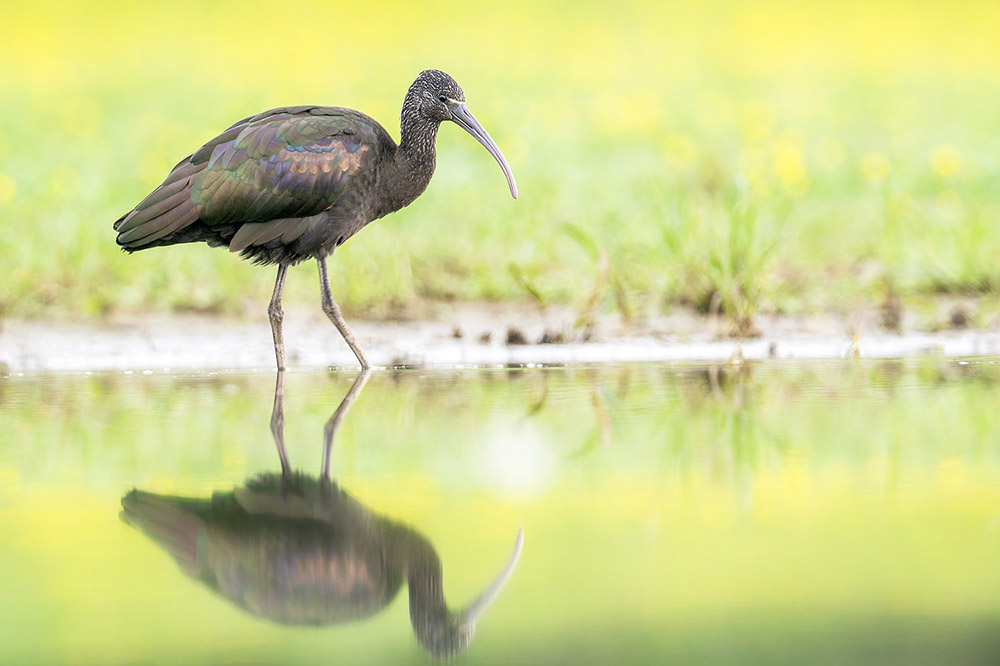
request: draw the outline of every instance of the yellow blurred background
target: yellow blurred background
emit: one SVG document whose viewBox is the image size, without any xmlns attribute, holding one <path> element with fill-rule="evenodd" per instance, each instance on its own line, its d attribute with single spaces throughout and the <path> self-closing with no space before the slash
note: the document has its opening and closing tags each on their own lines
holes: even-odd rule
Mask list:
<svg viewBox="0 0 1000 666">
<path fill-rule="evenodd" d="M 447 128 L 441 133 L 438 176 L 417 204 L 370 227 L 339 252 L 333 266 L 337 294 L 349 309 L 379 316 L 439 300 L 542 300 L 578 304 L 594 285 L 599 251 L 609 257 L 610 283 L 602 306 L 650 314 L 679 303 L 701 307 L 718 296 L 728 312 L 843 310 L 858 304 L 877 306 L 894 293 L 914 302 L 942 292 L 983 296 L 981 325 L 992 321 L 1000 278 L 998 139 L 1000 98 L 1000 7 L 992 3 L 734 0 L 691 4 L 652 2 L 585 3 L 235 2 L 77 2 L 7 3 L 0 49 L 0 251 L 9 278 L 0 287 L 0 311 L 14 315 L 93 316 L 115 311 L 188 309 L 260 315 L 273 276 L 205 247 L 158 250 L 125 258 L 115 247 L 110 224 L 158 184 L 173 164 L 234 121 L 274 105 L 321 103 L 359 108 L 397 134 L 399 108 L 405 89 L 422 68 L 444 68 L 464 86 L 471 106 L 504 150 L 521 185 L 522 198 L 511 204 L 494 164 L 469 138 Z M 314 276 L 294 277 L 290 298 L 315 299 Z"/>
</svg>

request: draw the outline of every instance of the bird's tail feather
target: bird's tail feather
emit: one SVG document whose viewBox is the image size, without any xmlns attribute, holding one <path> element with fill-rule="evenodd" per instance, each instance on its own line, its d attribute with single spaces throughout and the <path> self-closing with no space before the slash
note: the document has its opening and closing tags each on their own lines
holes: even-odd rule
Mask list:
<svg viewBox="0 0 1000 666">
<path fill-rule="evenodd" d="M 173 169 L 164 182 L 151 193 L 131 211 L 117 220 L 113 227 L 118 233 L 117 241 L 125 250 L 132 251 L 163 243 L 157 242 L 197 222 L 199 218 L 197 207 L 191 197 L 193 177 L 204 168 L 204 164 L 193 164 L 187 158 Z"/>
<path fill-rule="evenodd" d="M 165 550 L 170 553 L 185 570 L 195 574 L 199 569 L 198 552 L 198 540 L 204 527 L 204 521 L 184 505 L 185 499 L 158 495 L 134 489 L 123 497 L 121 517 L 124 522 L 140 530 Z"/>
</svg>

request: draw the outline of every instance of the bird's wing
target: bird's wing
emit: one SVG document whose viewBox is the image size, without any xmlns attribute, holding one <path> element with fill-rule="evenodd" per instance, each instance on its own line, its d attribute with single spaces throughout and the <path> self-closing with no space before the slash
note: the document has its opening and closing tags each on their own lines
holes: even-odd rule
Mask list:
<svg viewBox="0 0 1000 666">
<path fill-rule="evenodd" d="M 269 111 L 240 121 L 177 165 L 161 186 L 116 224 L 119 243 L 129 248 L 144 246 L 199 220 L 209 227 L 251 223 L 257 237 L 250 242 L 260 242 L 260 235 L 296 237 L 305 231 L 300 220 L 328 210 L 347 189 L 353 177 L 376 158 L 379 137 L 373 120 L 359 113 L 333 107 L 289 107 Z M 259 229 L 266 223 L 273 221 L 274 229 Z"/>
<path fill-rule="evenodd" d="M 262 222 L 282 218 L 310 216 L 328 209 L 342 195 L 350 180 L 359 170 L 373 146 L 363 140 L 352 115 L 318 115 L 285 112 L 250 121 L 233 139 L 219 143 L 210 149 L 205 169 L 195 177 L 191 197 L 198 207 L 201 219 L 210 226 L 236 222 Z M 204 149 L 192 156 L 192 161 L 204 159 L 208 151 Z"/>
</svg>

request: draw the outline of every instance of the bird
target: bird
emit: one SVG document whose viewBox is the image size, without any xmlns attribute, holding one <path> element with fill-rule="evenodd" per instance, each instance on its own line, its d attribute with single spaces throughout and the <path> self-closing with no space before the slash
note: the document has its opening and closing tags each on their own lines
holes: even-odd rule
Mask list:
<svg viewBox="0 0 1000 666">
<path fill-rule="evenodd" d="M 398 145 L 378 122 L 357 110 L 330 106 L 295 106 L 274 108 L 240 120 L 177 164 L 158 187 L 114 223 L 117 244 L 128 253 L 154 247 L 195 242 L 224 247 L 259 265 L 277 265 L 277 274 L 268 312 L 278 370 L 286 368 L 281 299 L 288 267 L 313 259 L 318 263 L 322 307 L 365 370 L 372 365 L 346 323 L 332 295 L 327 260 L 334 250 L 371 222 L 411 204 L 428 186 L 436 166 L 436 137 L 441 122 L 452 121 L 476 138 L 500 164 L 513 198 L 518 196 L 517 184 L 502 151 L 468 108 L 463 90 L 451 76 L 437 69 L 422 70 L 407 90 L 400 115 L 400 141 Z"/>
<path fill-rule="evenodd" d="M 389 607 L 405 581 L 408 589 L 411 626 L 419 643 L 432 657 L 447 658 L 459 654 L 471 644 L 477 620 L 498 594 L 515 568 L 523 542 L 523 532 L 519 532 L 512 555 L 494 581 L 472 602 L 460 609 L 449 608 L 444 597 L 442 563 L 431 541 L 411 526 L 377 513 L 338 488 L 329 488 L 316 478 L 297 471 L 287 478 L 271 473 L 252 478 L 239 487 L 204 498 L 175 496 L 132 489 L 122 497 L 121 520 L 142 532 L 175 560 L 184 574 L 251 614 L 282 625 L 325 626 L 366 619 Z"/>
<path fill-rule="evenodd" d="M 523 546 L 523 529 L 518 531 L 512 554 L 492 583 L 471 603 L 455 611 L 447 606 L 443 590 L 443 565 L 432 543 L 413 527 L 376 512 L 348 494 L 332 478 L 329 462 L 333 439 L 345 415 L 367 381 L 370 371 L 363 370 L 325 427 L 322 471 L 319 478 L 291 469 L 284 443 L 284 373 L 279 370 L 270 425 L 281 464 L 281 473 L 264 473 L 227 492 L 216 492 L 209 498 L 180 497 L 132 489 L 122 496 L 120 517 L 125 523 L 139 530 L 175 560 L 184 573 L 251 614 L 280 624 L 323 626 L 364 619 L 379 613 L 391 603 L 406 580 L 408 590 L 411 625 L 419 644 L 434 658 L 450 658 L 460 653 L 470 645 L 478 619 L 500 592 L 513 573 Z"/>
</svg>

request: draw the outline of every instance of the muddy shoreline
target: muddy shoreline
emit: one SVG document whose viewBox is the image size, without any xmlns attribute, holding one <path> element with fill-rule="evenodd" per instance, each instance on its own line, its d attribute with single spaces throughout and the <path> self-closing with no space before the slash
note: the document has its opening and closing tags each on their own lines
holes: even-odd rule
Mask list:
<svg viewBox="0 0 1000 666">
<path fill-rule="evenodd" d="M 683 311 L 638 325 L 610 317 L 597 320 L 591 328 L 581 328 L 572 309 L 549 308 L 543 312 L 522 306 L 476 305 L 444 306 L 433 319 L 418 321 L 368 321 L 351 319 L 351 326 L 376 366 L 404 366 L 455 367 L 530 364 L 727 361 L 733 359 L 830 359 L 850 357 L 884 358 L 918 356 L 966 357 L 1000 354 L 1000 332 L 993 330 L 960 330 L 893 334 L 880 329 L 877 312 L 850 316 L 760 317 L 757 322 L 759 337 L 738 340 L 728 337 L 725 322 Z M 74 323 L 33 320 L 4 320 L 0 329 L 0 371 L 10 374 L 47 372 L 128 371 L 273 370 L 274 360 L 268 323 L 189 314 L 119 316 L 100 323 Z M 310 313 L 286 312 L 285 335 L 290 369 L 353 368 L 355 360 L 330 323 Z"/>
</svg>

